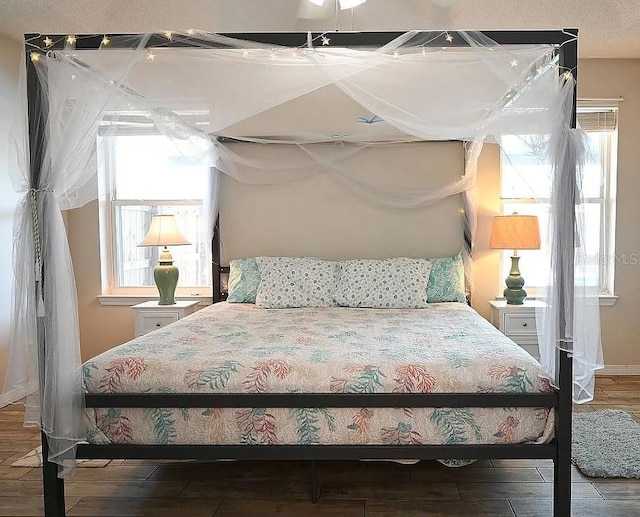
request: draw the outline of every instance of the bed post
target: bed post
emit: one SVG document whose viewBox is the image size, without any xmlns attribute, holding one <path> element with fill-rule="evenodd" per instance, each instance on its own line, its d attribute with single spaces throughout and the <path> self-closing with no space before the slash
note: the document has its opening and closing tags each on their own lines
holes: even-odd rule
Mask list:
<svg viewBox="0 0 640 517">
<path fill-rule="evenodd" d="M 38 41 L 38 35 L 25 34 L 26 81 L 28 106 L 29 178 L 29 183 L 32 194 L 32 203 L 42 199 L 41 194 L 36 190 L 41 188 L 40 182 L 44 158 L 44 148 L 46 136 L 47 107 L 42 104 L 43 94 L 36 69 L 30 53 L 27 49 L 30 41 Z M 45 433 L 41 432 L 43 471 L 44 508 L 46 517 L 62 517 L 65 513 L 64 488 L 64 481 L 58 477 L 58 466 L 48 461 L 49 448 Z M 44 400 L 43 396 L 46 384 L 44 363 L 46 344 L 45 319 L 41 317 L 37 317 L 37 333 L 39 388 L 41 408 Z M 43 212 L 42 206 L 39 202 L 37 208 L 40 218 Z M 46 238 L 41 238 L 41 242 L 46 242 Z M 41 224 L 40 231 L 42 236 L 43 229 Z M 42 296 L 46 297 L 44 290 Z"/>
<path fill-rule="evenodd" d="M 310 481 L 311 501 L 314 505 L 318 503 L 319 495 L 319 490 L 317 468 L 317 461 L 313 459 L 310 463 Z"/>
<path fill-rule="evenodd" d="M 222 301 L 221 268 L 220 232 L 219 219 L 219 215 L 218 214 L 213 232 L 212 241 L 212 287 L 213 289 L 212 298 L 213 304 Z"/>
<path fill-rule="evenodd" d="M 571 513 L 571 464 L 572 422 L 573 360 L 571 354 L 567 351 L 571 345 L 566 330 L 566 323 L 573 321 L 574 256 L 564 256 L 558 247 L 557 266 L 570 272 L 567 276 L 558 278 L 558 308 L 559 339 L 562 349 L 556 349 L 556 362 L 559 380 L 559 397 L 555 423 L 556 457 L 554 461 L 554 517 L 569 517 Z M 559 195 L 566 196 L 565 211 L 555 215 L 563 221 L 575 221 L 576 179 L 575 164 L 569 164 L 568 170 L 564 171 Z M 560 49 L 560 73 L 570 71 L 577 82 L 578 29 L 566 29 L 565 40 Z M 558 242 L 574 243 L 575 239 L 575 224 L 557 226 L 558 232 Z M 576 92 L 574 92 L 571 118 L 571 129 L 576 127 Z M 575 247 L 572 244 L 564 248 L 571 250 Z"/>
</svg>

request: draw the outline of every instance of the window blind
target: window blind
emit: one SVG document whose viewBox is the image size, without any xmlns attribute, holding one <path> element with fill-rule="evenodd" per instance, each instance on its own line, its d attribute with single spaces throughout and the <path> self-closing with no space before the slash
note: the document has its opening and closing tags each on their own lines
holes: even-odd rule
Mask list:
<svg viewBox="0 0 640 517">
<path fill-rule="evenodd" d="M 602 108 L 598 109 L 594 108 L 589 108 L 582 110 L 579 107 L 577 117 L 579 125 L 584 131 L 591 132 L 611 132 L 616 130 L 617 126 L 617 108 Z"/>
</svg>

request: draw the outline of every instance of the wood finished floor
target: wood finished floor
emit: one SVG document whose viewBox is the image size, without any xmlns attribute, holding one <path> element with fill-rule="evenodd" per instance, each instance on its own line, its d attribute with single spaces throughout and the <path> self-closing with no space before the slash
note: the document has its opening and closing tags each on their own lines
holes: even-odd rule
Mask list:
<svg viewBox="0 0 640 517">
<path fill-rule="evenodd" d="M 450 469 L 433 462 L 422 462 L 412 467 L 388 463 L 338 462 L 319 464 L 321 495 L 319 505 L 309 502 L 309 470 L 304 463 L 263 462 L 175 463 L 119 461 L 103 468 L 79 468 L 72 481 L 66 482 L 66 502 L 69 516 L 171 516 L 262 517 L 275 515 L 283 517 L 388 517 L 447 516 L 534 517 L 551 515 L 553 466 L 550 460 L 494 460 L 478 462 L 471 467 Z M 43 516 L 41 469 L 9 467 L 11 463 L 39 444 L 38 432 L 22 428 L 23 407 L 16 405 L 0 410 L 0 516 Z M 640 480 L 600 480 L 587 478 L 573 469 L 573 515 L 581 517 L 640 517 Z M 616 408 L 628 411 L 640 422 L 640 377 L 598 377 L 596 399 L 589 405 L 576 407 L 576 411 Z"/>
</svg>

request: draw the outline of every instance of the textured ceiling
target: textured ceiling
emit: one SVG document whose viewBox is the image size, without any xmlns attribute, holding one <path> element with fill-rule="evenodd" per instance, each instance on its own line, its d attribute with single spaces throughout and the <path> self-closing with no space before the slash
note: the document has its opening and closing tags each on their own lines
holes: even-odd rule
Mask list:
<svg viewBox="0 0 640 517">
<path fill-rule="evenodd" d="M 554 29 L 574 26 L 580 29 L 580 57 L 585 58 L 640 58 L 640 0 L 371 0 L 352 11 L 342 11 L 337 18 L 333 13 L 322 19 L 310 20 L 300 19 L 301 9 L 305 9 L 307 0 L 113 0 L 0 0 L 0 33 L 19 40 L 24 32 L 57 33 L 98 33 L 143 32 L 194 28 L 217 32 L 328 30 L 389 30 L 424 29 Z"/>
</svg>

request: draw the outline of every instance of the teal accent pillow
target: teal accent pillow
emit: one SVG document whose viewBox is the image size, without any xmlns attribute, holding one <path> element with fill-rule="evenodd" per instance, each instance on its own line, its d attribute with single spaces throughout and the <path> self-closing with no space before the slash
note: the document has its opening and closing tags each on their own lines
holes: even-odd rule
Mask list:
<svg viewBox="0 0 640 517">
<path fill-rule="evenodd" d="M 256 297 L 261 281 L 261 276 L 255 257 L 249 258 L 238 259 L 230 261 L 230 270 L 228 280 L 228 296 L 227 301 L 231 303 L 255 303 Z"/>
<path fill-rule="evenodd" d="M 431 264 L 431 270 L 427 288 L 427 298 L 428 302 L 466 302 L 465 278 L 464 267 L 461 252 L 451 257 L 435 258 L 430 258 Z"/>
</svg>

